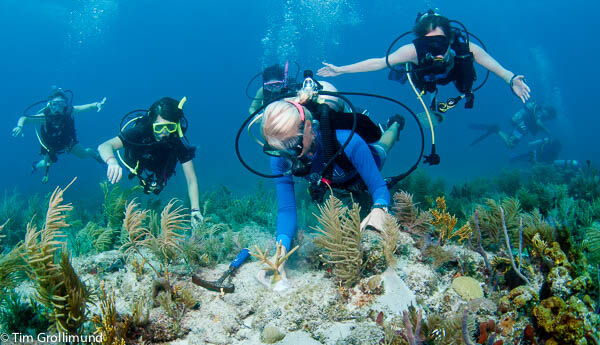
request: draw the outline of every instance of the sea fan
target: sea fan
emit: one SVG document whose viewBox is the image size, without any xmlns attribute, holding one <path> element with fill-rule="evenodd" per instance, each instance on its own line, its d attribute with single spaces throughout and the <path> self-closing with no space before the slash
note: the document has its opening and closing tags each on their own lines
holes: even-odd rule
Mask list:
<svg viewBox="0 0 600 345">
<path fill-rule="evenodd" d="M 586 228 L 585 233 L 585 246 L 588 252 L 588 257 L 591 263 L 600 264 L 600 223 L 594 222 L 592 226 Z"/>
</svg>

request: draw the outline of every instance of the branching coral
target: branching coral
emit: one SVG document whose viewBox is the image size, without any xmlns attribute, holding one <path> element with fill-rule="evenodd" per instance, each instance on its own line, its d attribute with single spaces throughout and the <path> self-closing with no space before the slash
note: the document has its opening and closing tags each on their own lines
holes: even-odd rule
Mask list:
<svg viewBox="0 0 600 345">
<path fill-rule="evenodd" d="M 398 224 L 393 216 L 386 214 L 384 219 L 382 235 L 383 241 L 383 250 L 386 261 L 387 267 L 392 267 L 396 264 L 396 259 L 394 255 L 397 249 L 397 241 L 398 243 L 400 229 Z"/>
<path fill-rule="evenodd" d="M 406 231 L 412 234 L 422 236 L 427 233 L 431 225 L 431 214 L 418 209 L 413 200 L 412 194 L 402 191 L 398 191 L 394 196 L 394 202 L 393 211 L 398 221 Z"/>
<path fill-rule="evenodd" d="M 148 210 L 143 211 L 137 210 L 138 204 L 133 200 L 127 205 L 125 215 L 123 222 L 123 226 L 127 233 L 126 242 L 120 247 L 128 257 L 135 253 L 146 259 L 146 263 L 151 267 L 159 278 L 162 276 L 159 272 L 145 257 L 140 250 L 146 248 L 151 250 L 163 266 L 165 280 L 169 283 L 168 262 L 176 257 L 176 254 L 181 252 L 181 247 L 185 236 L 179 232 L 186 228 L 187 222 L 182 206 L 173 209 L 177 201 L 173 198 L 165 207 L 161 214 L 161 223 L 160 232 L 156 235 L 149 230 L 145 223 L 148 217 Z"/>
<path fill-rule="evenodd" d="M 5 254 L 0 254 L 0 292 L 6 289 L 10 289 L 17 285 L 22 280 L 23 276 L 21 273 L 25 271 L 26 266 L 21 254 L 21 247 L 17 246 L 7 253 Z M 8 219 L 4 224 L 0 226 L 0 230 L 1 232 L 8 222 Z M 0 239 L 6 236 L 0 234 Z"/>
<path fill-rule="evenodd" d="M 272 284 L 277 283 L 281 278 L 279 275 L 279 269 L 284 262 L 300 247 L 296 246 L 285 255 L 282 255 L 282 249 L 283 245 L 281 243 L 277 243 L 276 248 L 276 252 L 274 260 L 272 261 L 268 259 L 268 252 L 266 249 L 263 253 L 257 245 L 255 248 L 257 253 L 250 253 L 251 255 L 256 257 L 261 260 L 261 262 L 267 265 L 267 270 L 273 271 Z"/>
<path fill-rule="evenodd" d="M 350 210 L 342 205 L 341 201 L 332 195 L 330 195 L 326 202 L 319 206 L 320 214 L 317 218 L 321 226 L 312 228 L 321 234 L 315 239 L 314 243 L 326 250 L 326 259 L 329 263 L 334 265 L 334 273 L 344 286 L 351 286 L 359 280 L 363 265 L 363 250 L 361 244 L 360 215 L 360 207 L 355 202 Z"/>
<path fill-rule="evenodd" d="M 502 207 L 500 207 L 502 223 L 502 227 L 504 234 L 506 243 L 507 251 L 513 270 L 522 280 L 528 284 L 530 283 L 529 279 L 524 276 L 521 272 L 522 255 L 522 247 L 521 249 L 522 242 L 520 242 L 518 267 L 516 266 L 515 261 L 513 255 L 505 219 L 504 215 L 504 211 Z M 520 224 L 520 236 L 522 239 L 522 218 Z"/>
<path fill-rule="evenodd" d="M 69 186 L 64 189 L 56 188 L 50 199 L 44 228 L 39 230 L 29 222 L 23 247 L 25 260 L 28 266 L 28 273 L 30 277 L 36 284 L 36 299 L 50 311 L 48 317 L 51 321 L 53 329 L 59 332 L 67 332 L 75 335 L 86 319 L 86 306 L 90 298 L 90 293 L 85 285 L 79 278 L 71 265 L 69 255 L 65 243 L 59 240 L 65 235 L 59 231 L 68 226 L 65 220 L 67 214 L 72 208 L 71 204 L 63 205 L 63 193 Z M 61 248 L 59 264 L 55 263 L 55 258 Z"/>
<path fill-rule="evenodd" d="M 0 329 L 7 333 L 22 333 L 34 336 L 46 331 L 50 325 L 49 321 L 44 317 L 42 308 L 35 301 L 31 299 L 27 302 L 22 302 L 19 294 L 11 292 L 4 295 L 0 295 Z"/>
<path fill-rule="evenodd" d="M 436 198 L 436 203 L 437 207 L 430 209 L 430 213 L 433 219 L 431 223 L 439 229 L 438 241 L 440 245 L 444 245 L 448 241 L 454 237 L 458 237 L 459 244 L 460 243 L 469 237 L 473 230 L 468 222 L 456 231 L 454 229 L 458 221 L 455 215 L 450 215 L 447 211 L 445 198 L 444 196 Z"/>
<path fill-rule="evenodd" d="M 470 234 L 469 239 L 469 243 L 471 250 L 478 252 L 482 257 L 484 261 L 486 271 L 490 273 L 490 266 L 488 258 L 486 253 L 484 250 L 482 245 L 481 232 L 478 218 L 479 218 L 478 214 L 478 210 L 475 210 L 473 217 L 474 225 L 475 223 L 475 228 L 477 231 L 477 242 L 476 246 L 473 246 L 472 241 L 472 233 Z"/>
<path fill-rule="evenodd" d="M 103 215 L 106 222 L 106 226 L 115 229 L 120 228 L 123 220 L 123 211 L 129 199 L 131 199 L 136 192 L 142 189 L 141 185 L 123 191 L 118 185 L 112 185 L 105 181 L 100 184 L 104 194 Z"/>
<path fill-rule="evenodd" d="M 514 198 L 506 198 L 499 203 L 492 199 L 486 199 L 486 206 L 480 206 L 477 208 L 479 216 L 479 224 L 484 236 L 486 235 L 490 237 L 493 243 L 496 243 L 500 239 L 503 220 L 500 211 L 500 207 L 502 207 L 504 211 L 504 221 L 508 230 L 510 230 L 518 228 L 521 211 L 519 200 Z"/>
<path fill-rule="evenodd" d="M 95 328 L 94 334 L 100 334 L 102 337 L 102 345 L 126 345 L 126 335 L 131 322 L 131 317 L 127 316 L 121 320 L 120 319 L 116 311 L 115 304 L 115 293 L 113 289 L 112 295 L 107 295 L 104 285 L 104 280 L 101 283 L 100 307 L 101 315 L 94 315 L 92 318 Z"/>
<path fill-rule="evenodd" d="M 406 335 L 409 345 L 418 345 L 422 344 L 421 333 L 422 308 L 418 313 L 415 323 L 414 330 L 411 321 L 409 318 L 409 314 L 405 309 L 403 312 L 403 318 L 405 325 Z"/>
</svg>

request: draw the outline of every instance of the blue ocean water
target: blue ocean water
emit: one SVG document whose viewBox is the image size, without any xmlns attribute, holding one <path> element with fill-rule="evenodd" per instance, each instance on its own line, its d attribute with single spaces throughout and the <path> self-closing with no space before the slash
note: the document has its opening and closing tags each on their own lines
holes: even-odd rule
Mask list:
<svg viewBox="0 0 600 345">
<path fill-rule="evenodd" d="M 0 36 L 3 46 L 0 58 L 3 81 L 0 85 L 0 107 L 3 113 L 0 142 L 4 150 L 0 184 L 0 191 L 16 189 L 26 194 L 46 193 L 58 185 L 64 185 L 76 175 L 79 179 L 69 192 L 74 196 L 101 195 L 98 185 L 105 177 L 105 168 L 92 160 L 82 160 L 63 154 L 51 170 L 50 181 L 46 186 L 40 183 L 41 173 L 30 175 L 31 163 L 39 158 L 39 146 L 32 127 L 26 128 L 24 138 L 12 138 L 10 133 L 25 106 L 46 97 L 52 84 L 74 91 L 76 104 L 84 104 L 108 98 L 104 111 L 85 113 L 76 119 L 78 138 L 83 147 L 94 147 L 117 134 L 121 117 L 130 110 L 148 107 L 161 96 L 189 97 L 185 109 L 190 125 L 187 137 L 197 147 L 195 163 L 201 190 L 222 184 L 241 192 L 252 189 L 259 179 L 245 170 L 237 160 L 233 147 L 235 135 L 250 103 L 243 92 L 249 79 L 267 65 L 288 60 L 298 62 L 302 69 L 319 69 L 321 60 L 341 65 L 383 55 L 394 38 L 411 27 L 417 12 L 433 6 L 447 16 L 461 21 L 486 44 L 491 54 L 508 69 L 526 75 L 534 99 L 553 103 L 559 110 L 559 118 L 548 126 L 563 143 L 562 159 L 597 160 L 600 150 L 596 144 L 598 124 L 595 102 L 599 72 L 594 65 L 598 52 L 594 21 L 598 3 L 590 1 L 461 1 L 421 1 L 407 2 L 376 0 L 300 0 L 237 1 L 229 2 L 110 0 L 3 0 L 0 4 Z M 441 165 L 425 168 L 428 173 L 455 182 L 479 176 L 491 176 L 509 165 L 510 155 L 527 150 L 525 143 L 510 152 L 494 137 L 473 148 L 468 144 L 477 134 L 466 128 L 469 123 L 497 123 L 508 129 L 510 116 L 522 106 L 500 79 L 492 75 L 486 86 L 477 95 L 474 110 L 454 109 L 436 132 Z M 387 81 L 387 70 L 327 79 L 341 90 L 371 92 L 397 98 L 419 112 L 418 104 L 409 86 Z M 389 159 L 384 172 L 389 175 L 406 168 L 416 159 L 419 138 L 414 122 L 409 119 L 405 133 Z M 357 105 L 371 109 L 372 117 L 381 122 L 400 108 L 374 100 L 355 98 Z M 243 151 L 254 164 L 268 171 L 268 161 L 249 139 L 243 142 Z M 180 170 L 164 192 L 167 196 L 187 199 L 183 174 Z M 456 94 L 453 86 L 446 86 L 440 93 L 442 99 Z M 478 68 L 480 81 L 484 73 Z M 426 143 L 431 141 L 426 130 Z"/>
</svg>

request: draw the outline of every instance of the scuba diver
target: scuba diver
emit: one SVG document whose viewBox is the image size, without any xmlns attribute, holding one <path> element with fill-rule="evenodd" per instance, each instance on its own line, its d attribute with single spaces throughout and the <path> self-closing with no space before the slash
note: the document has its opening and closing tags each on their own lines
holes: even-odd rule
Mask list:
<svg viewBox="0 0 600 345">
<path fill-rule="evenodd" d="M 337 66 L 323 62 L 325 66 L 318 70 L 318 75 L 324 77 L 333 77 L 343 74 L 375 71 L 383 69 L 387 66 L 391 68 L 390 79 L 397 80 L 404 82 L 408 80 L 422 102 L 421 95 L 425 93 L 433 93 L 431 109 L 436 112 L 444 112 L 453 107 L 462 99 L 466 99 L 465 108 L 472 108 L 474 100 L 473 91 L 482 86 L 472 89 L 476 76 L 473 61 L 497 75 L 509 85 L 511 92 L 521 99 L 524 104 L 530 97 L 530 89 L 525 82 L 523 75 L 518 75 L 506 69 L 501 65 L 480 46 L 470 42 L 469 37 L 474 35 L 470 34 L 461 23 L 462 29 L 451 27 L 451 23 L 459 23 L 438 14 L 434 10 L 430 10 L 425 13 L 419 13 L 412 31 L 417 38 L 411 43 L 402 46 L 389 55 L 393 44 L 410 32 L 405 33 L 396 39 L 385 57 L 369 59 L 345 66 Z M 446 102 L 438 102 L 435 98 L 437 91 L 437 85 L 446 85 L 452 81 L 461 95 L 450 99 Z M 395 65 L 406 65 L 405 69 L 396 69 Z"/>
<path fill-rule="evenodd" d="M 289 77 L 289 62 L 286 61 L 285 68 L 278 64 L 273 65 L 268 67 L 262 72 L 263 86 L 259 88 L 253 100 L 249 109 L 249 114 L 253 113 L 259 108 L 286 94 L 297 92 L 302 85 L 296 83 L 296 77 Z M 344 109 L 344 102 L 338 98 L 330 96 L 319 95 L 319 102 L 326 102 L 333 110 L 340 110 Z M 330 82 L 319 81 L 319 85 L 326 91 L 337 92 L 338 90 Z"/>
<path fill-rule="evenodd" d="M 275 178 L 278 206 L 277 229 L 276 241 L 282 244 L 283 256 L 290 250 L 292 241 L 297 229 L 297 213 L 294 190 L 294 176 L 305 178 L 310 182 L 309 191 L 314 201 L 322 202 L 325 194 L 331 188 L 341 189 L 349 191 L 368 191 L 372 199 L 372 207 L 370 213 L 362 222 L 361 229 L 371 227 L 381 231 L 390 200 L 390 193 L 387 184 L 380 172 L 388 153 L 398 139 L 405 121 L 401 115 L 394 115 L 389 119 L 384 133 L 368 116 L 360 113 L 344 113 L 318 101 L 316 82 L 308 77 L 295 98 L 289 98 L 271 103 L 266 107 L 262 116 L 261 132 L 265 140 L 263 151 L 271 157 L 271 169 L 274 174 L 280 176 Z M 280 267 L 282 279 L 274 289 L 284 289 L 289 287 L 284 265 Z M 270 286 L 266 279 L 266 271 L 260 270 L 256 278 L 266 286 Z"/>
<path fill-rule="evenodd" d="M 486 131 L 469 145 L 473 146 L 492 134 L 498 134 L 508 149 L 513 149 L 528 132 L 535 137 L 541 130 L 546 135 L 550 135 L 549 130 L 545 127 L 544 122 L 555 119 L 557 115 L 556 107 L 543 105 L 534 101 L 528 101 L 522 108 L 511 117 L 511 124 L 514 130 L 509 134 L 500 130 L 499 125 L 470 124 L 469 128 L 475 130 L 481 130 Z"/>
<path fill-rule="evenodd" d="M 517 155 L 510 158 L 511 163 L 521 162 L 525 161 L 532 165 L 541 164 L 550 164 L 559 169 L 574 171 L 580 168 L 579 162 L 577 160 L 569 159 L 570 160 L 562 159 L 558 159 L 559 155 L 562 150 L 562 144 L 558 139 L 547 137 L 535 140 L 528 143 L 529 147 L 532 147 L 530 151 L 523 154 Z"/>
<path fill-rule="evenodd" d="M 297 88 L 295 78 L 289 78 L 289 62 L 286 62 L 285 66 L 281 66 L 280 64 L 275 64 L 265 68 L 262 74 L 262 86 L 258 89 L 249 109 L 249 113 L 251 114 L 264 104 L 268 103 L 279 96 L 283 95 Z"/>
<path fill-rule="evenodd" d="M 107 172 L 108 181 L 113 184 L 120 181 L 123 172 L 118 160 L 130 171 L 129 178 L 137 177 L 146 194 L 153 193 L 158 195 L 166 185 L 168 180 L 174 173 L 178 161 L 181 163 L 187 184 L 191 208 L 191 219 L 193 227 L 197 227 L 203 219 L 199 209 L 199 198 L 197 178 L 192 160 L 195 156 L 195 148 L 184 143 L 182 139 L 187 128 L 187 122 L 182 109 L 186 101 L 185 97 L 180 101 L 165 96 L 152 104 L 149 110 L 145 111 L 136 110 L 129 113 L 123 118 L 122 122 L 128 119 L 128 115 L 144 113 L 131 119 L 121 128 L 119 135 L 101 144 L 97 149 L 103 161 L 108 165 Z M 124 154 L 122 157 L 118 150 L 124 147 Z"/>
<path fill-rule="evenodd" d="M 32 164 L 32 173 L 39 169 L 44 169 L 44 175 L 42 179 L 42 183 L 47 183 L 50 166 L 58 161 L 58 155 L 66 152 L 74 155 L 82 159 L 90 157 L 96 159 L 99 163 L 104 163 L 96 151 L 91 148 L 83 148 L 79 143 L 77 139 L 75 127 L 74 115 L 85 111 L 94 110 L 100 112 L 106 100 L 106 96 L 102 101 L 83 105 L 72 106 L 73 95 L 71 91 L 54 87 L 51 93 L 46 100 L 34 103 L 25 110 L 23 115 L 18 120 L 17 126 L 12 129 L 12 137 L 24 136 L 23 129 L 24 125 L 28 123 L 40 124 L 40 131 L 36 130 L 36 134 L 41 146 L 41 151 L 42 159 Z M 28 110 L 41 103 L 45 103 L 45 106 L 34 115 L 27 115 Z"/>
</svg>

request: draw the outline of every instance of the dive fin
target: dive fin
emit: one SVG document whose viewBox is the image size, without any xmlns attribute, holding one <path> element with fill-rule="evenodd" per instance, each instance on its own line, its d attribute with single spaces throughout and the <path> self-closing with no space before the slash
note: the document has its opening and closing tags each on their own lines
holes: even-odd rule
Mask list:
<svg viewBox="0 0 600 345">
<path fill-rule="evenodd" d="M 474 130 L 484 130 L 485 132 L 470 143 L 470 146 L 473 146 L 479 143 L 491 135 L 498 132 L 499 130 L 499 126 L 497 125 L 474 124 L 473 124 L 469 124 L 468 128 Z"/>
<path fill-rule="evenodd" d="M 441 114 L 437 112 L 430 112 L 431 117 L 431 121 L 434 127 L 436 127 L 443 121 L 445 117 Z M 430 128 L 429 120 L 426 113 L 425 112 L 421 112 L 417 114 L 416 115 L 423 128 Z"/>
</svg>

